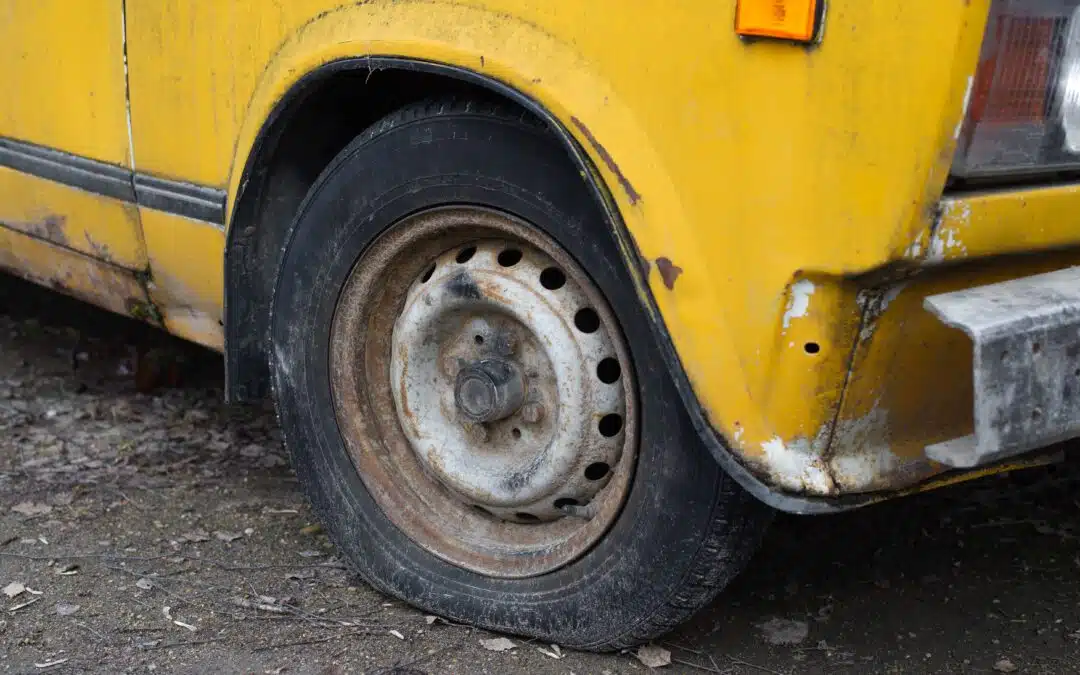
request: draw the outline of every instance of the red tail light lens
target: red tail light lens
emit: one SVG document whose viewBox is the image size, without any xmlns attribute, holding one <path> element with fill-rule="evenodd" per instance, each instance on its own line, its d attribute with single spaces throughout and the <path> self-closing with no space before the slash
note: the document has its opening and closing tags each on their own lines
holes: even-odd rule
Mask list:
<svg viewBox="0 0 1080 675">
<path fill-rule="evenodd" d="M 1072 152 L 1065 138 L 1069 109 L 1080 101 L 1069 101 L 1068 74 L 1080 55 L 1075 31 L 1080 0 L 997 0 L 992 7 L 981 51 L 979 67 L 971 84 L 970 98 L 953 169 L 954 176 L 969 178 L 1006 173 L 1031 172 L 1080 167 L 1080 157 Z"/>
</svg>

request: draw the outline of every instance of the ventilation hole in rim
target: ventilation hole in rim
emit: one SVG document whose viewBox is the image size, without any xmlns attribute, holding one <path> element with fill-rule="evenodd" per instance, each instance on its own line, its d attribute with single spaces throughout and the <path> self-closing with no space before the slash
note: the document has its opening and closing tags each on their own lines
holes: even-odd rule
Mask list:
<svg viewBox="0 0 1080 675">
<path fill-rule="evenodd" d="M 524 512 L 519 512 L 514 514 L 515 518 L 522 521 L 529 522 L 535 522 L 540 521 L 538 517 L 530 513 Z"/>
<path fill-rule="evenodd" d="M 601 360 L 597 367 L 597 376 L 604 384 L 613 384 L 621 377 L 621 368 L 619 362 L 614 358 L 608 357 Z"/>
<path fill-rule="evenodd" d="M 497 260 L 500 265 L 504 267 L 510 267 L 518 263 L 522 258 L 522 251 L 515 249 L 506 249 L 498 254 Z"/>
<path fill-rule="evenodd" d="M 521 429 L 517 428 L 513 428 L 511 434 L 512 432 L 512 436 L 516 439 L 520 439 L 522 435 Z"/>
<path fill-rule="evenodd" d="M 600 322 L 598 314 L 591 308 L 585 308 L 580 310 L 575 314 L 574 321 L 576 327 L 582 332 L 588 334 L 596 332 L 599 328 Z"/>
<path fill-rule="evenodd" d="M 474 336 L 474 342 L 478 345 L 482 345 L 484 342 L 484 336 L 478 334 Z"/>
<path fill-rule="evenodd" d="M 820 345 L 815 342 L 807 342 L 804 346 L 805 352 L 809 354 L 816 354 L 820 352 Z"/>
<path fill-rule="evenodd" d="M 436 269 L 436 264 L 433 263 L 428 267 L 420 278 L 420 283 L 425 283 L 431 278 L 433 274 Z"/>
<path fill-rule="evenodd" d="M 561 509 L 565 507 L 572 506 L 576 506 L 580 504 L 576 499 L 570 498 L 559 498 L 554 501 L 554 507 L 557 509 Z"/>
<path fill-rule="evenodd" d="M 542 271 L 539 278 L 542 286 L 549 290 L 556 290 L 564 286 L 566 282 L 566 278 L 564 272 L 556 267 L 548 267 Z"/>
<path fill-rule="evenodd" d="M 607 463 L 597 462 L 587 466 L 584 472 L 585 478 L 591 481 L 599 480 L 605 477 L 610 471 L 610 467 Z"/>
<path fill-rule="evenodd" d="M 612 413 L 604 416 L 599 420 L 598 428 L 601 434 L 606 437 L 613 437 L 619 433 L 623 425 L 623 420 L 620 415 Z"/>
<path fill-rule="evenodd" d="M 460 250 L 455 259 L 457 263 L 464 263 L 471 259 L 475 254 L 477 250 L 475 246 L 470 246 Z"/>
</svg>

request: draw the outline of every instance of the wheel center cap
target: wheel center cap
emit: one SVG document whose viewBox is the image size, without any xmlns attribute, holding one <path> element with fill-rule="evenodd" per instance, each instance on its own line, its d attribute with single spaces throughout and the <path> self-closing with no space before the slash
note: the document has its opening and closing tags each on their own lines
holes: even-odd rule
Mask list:
<svg viewBox="0 0 1080 675">
<path fill-rule="evenodd" d="M 500 358 L 487 358 L 475 362 L 461 369 L 457 374 L 454 392 L 455 405 L 462 415 L 473 422 L 486 423 L 504 419 L 519 410 L 524 402 L 526 389 L 525 377 L 520 366 L 512 360 Z"/>
</svg>

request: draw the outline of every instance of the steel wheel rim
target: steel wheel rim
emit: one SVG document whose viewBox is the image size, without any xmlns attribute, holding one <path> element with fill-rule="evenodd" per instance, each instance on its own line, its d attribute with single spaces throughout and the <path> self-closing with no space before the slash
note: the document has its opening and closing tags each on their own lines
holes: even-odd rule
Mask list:
<svg viewBox="0 0 1080 675">
<path fill-rule="evenodd" d="M 388 519 L 418 545 L 447 562 L 490 577 L 519 578 L 552 572 L 580 558 L 612 527 L 626 498 L 637 457 L 637 400 L 629 353 L 610 307 L 583 270 L 544 233 L 515 217 L 478 207 L 444 207 L 409 216 L 388 229 L 357 261 L 339 297 L 331 333 L 330 368 L 335 414 L 343 439 L 366 488 Z"/>
</svg>

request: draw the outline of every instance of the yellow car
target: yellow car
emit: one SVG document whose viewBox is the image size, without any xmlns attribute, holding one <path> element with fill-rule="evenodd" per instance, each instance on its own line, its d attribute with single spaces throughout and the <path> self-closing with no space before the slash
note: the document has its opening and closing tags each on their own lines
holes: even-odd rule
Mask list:
<svg viewBox="0 0 1080 675">
<path fill-rule="evenodd" d="M 0 0 L 0 267 L 224 352 L 230 401 L 273 397 L 297 475 L 337 545 L 371 584 L 433 613 L 582 649 L 615 649 L 651 639 L 703 607 L 747 562 L 775 511 L 827 513 L 1054 458 L 1054 443 L 1080 434 L 1080 190 L 1080 0 L 749 0 L 662 2 L 535 0 Z"/>
</svg>

